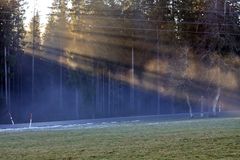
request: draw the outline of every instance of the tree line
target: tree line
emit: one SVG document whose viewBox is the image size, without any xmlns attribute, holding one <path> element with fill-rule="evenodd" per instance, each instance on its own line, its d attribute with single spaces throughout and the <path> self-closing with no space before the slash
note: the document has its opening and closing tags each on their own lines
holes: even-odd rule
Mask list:
<svg viewBox="0 0 240 160">
<path fill-rule="evenodd" d="M 174 89 L 168 93 L 173 97 L 173 107 L 175 102 L 174 97 L 183 96 L 192 113 L 192 108 L 189 97 L 194 92 L 201 92 L 199 99 L 206 95 L 216 99 L 211 103 L 213 112 L 216 112 L 216 108 L 220 104 L 219 99 L 221 90 L 226 82 L 220 78 L 220 74 L 225 70 L 232 71 L 237 69 L 228 60 L 240 55 L 240 26 L 239 13 L 240 9 L 239 2 L 234 0 L 223 0 L 205 1 L 189 0 L 185 1 L 171 0 L 87 0 L 73 0 L 69 1 L 65 0 L 55 0 L 52 5 L 52 9 L 43 39 L 43 46 L 46 52 L 56 54 L 62 56 L 65 54 L 70 57 L 86 56 L 92 58 L 102 59 L 110 61 L 125 67 L 129 70 L 135 68 L 132 78 L 136 75 L 140 76 L 145 69 L 146 64 L 153 59 L 157 59 L 155 66 L 157 73 L 161 68 L 161 60 L 168 61 L 167 74 L 160 76 L 167 76 L 169 80 L 169 87 Z M 189 69 L 193 59 L 200 59 L 196 62 L 206 66 L 203 72 L 207 76 L 209 70 L 213 68 L 219 68 L 214 71 L 216 79 L 207 78 L 206 86 L 210 86 L 211 93 L 207 93 L 193 89 L 194 84 L 198 83 L 196 79 L 192 79 L 190 73 L 185 72 L 199 72 Z M 105 72 L 109 72 L 113 73 L 118 67 L 96 62 L 95 75 L 101 75 Z M 154 85 L 164 85 L 156 78 Z M 133 80 L 127 80 L 129 84 Z M 204 81 L 199 78 L 198 81 Z"/>
<path fill-rule="evenodd" d="M 46 54 L 66 58 L 66 63 L 75 62 L 77 66 L 88 61 L 92 63 L 90 76 L 96 77 L 96 84 L 84 79 L 79 71 L 70 69 L 67 75 L 69 84 L 76 87 L 76 98 L 79 91 L 85 93 L 86 104 L 99 98 L 93 98 L 102 93 L 101 87 L 106 81 L 104 77 L 108 76 L 108 79 L 114 78 L 128 84 L 137 83 L 139 77 L 150 78 L 142 76 L 149 72 L 153 74 L 154 81 L 147 86 L 160 92 L 158 100 L 163 92 L 167 92 L 174 97 L 177 97 L 180 91 L 186 101 L 187 105 L 191 108 L 191 101 L 189 97 L 192 93 L 192 86 L 200 83 L 195 79 L 190 77 L 192 74 L 190 69 L 193 60 L 206 66 L 204 70 L 213 68 L 213 72 L 219 73 L 226 70 L 233 70 L 239 76 L 239 71 L 235 71 L 239 64 L 239 62 L 233 60 L 240 55 L 240 21 L 239 17 L 240 9 L 240 3 L 236 0 L 207 0 L 203 1 L 195 0 L 188 0 L 184 1 L 174 0 L 53 0 L 44 33 L 40 33 L 40 16 L 37 9 L 29 25 L 29 30 L 27 33 L 24 27 L 24 0 L 3 0 L 0 5 L 0 87 L 1 91 L 0 102 L 2 106 L 8 106 L 11 102 L 11 91 L 21 86 L 21 72 L 13 69 L 18 59 L 18 57 L 25 49 L 30 48 L 32 53 L 37 54 L 39 50 Z M 221 82 L 210 83 L 206 85 L 212 87 L 214 92 L 213 112 L 216 108 L 222 88 Z M 62 80 L 64 75 L 62 65 L 59 70 L 60 88 L 62 88 Z M 168 86 L 165 88 L 175 88 L 162 91 L 160 86 Z M 167 77 L 168 82 L 159 80 L 163 77 Z M 32 73 L 32 88 L 34 85 L 34 73 Z M 220 66 L 220 71 L 214 69 L 215 66 Z M 134 90 L 131 94 L 132 99 L 135 97 Z M 83 85 L 78 82 L 85 82 L 88 87 Z M 204 94 L 204 91 L 200 91 L 199 95 Z M 164 65 L 168 62 L 168 68 Z M 120 78 L 116 76 L 120 72 Z M 174 98 L 172 100 L 174 106 L 175 100 Z M 136 104 L 133 100 L 132 105 Z M 78 103 L 77 97 L 75 102 Z M 127 78 L 129 74 L 129 81 Z M 195 70 L 193 72 L 199 72 Z"/>
<path fill-rule="evenodd" d="M 232 53 L 239 54 L 239 43 L 237 43 L 239 39 L 239 3 L 234 0 L 194 1 L 196 0 L 181 1 L 175 0 L 142 0 L 138 1 L 132 0 L 90 0 L 86 1 L 82 0 L 54 0 L 51 8 L 51 12 L 44 36 L 43 42 L 44 46 L 50 46 L 53 48 L 67 48 L 69 43 L 76 42 L 82 36 L 93 36 L 96 41 L 100 34 L 107 40 L 111 41 L 114 37 L 119 46 L 128 47 L 131 45 L 143 50 L 142 44 L 153 43 L 160 41 L 164 44 L 176 44 L 181 45 L 185 44 L 190 46 L 202 53 L 204 51 L 216 51 L 220 54 L 226 55 Z M 60 44 L 54 40 L 59 38 L 63 41 L 68 43 L 63 45 Z M 136 40 L 142 41 L 137 47 Z M 158 38 L 155 34 L 159 31 Z"/>
</svg>

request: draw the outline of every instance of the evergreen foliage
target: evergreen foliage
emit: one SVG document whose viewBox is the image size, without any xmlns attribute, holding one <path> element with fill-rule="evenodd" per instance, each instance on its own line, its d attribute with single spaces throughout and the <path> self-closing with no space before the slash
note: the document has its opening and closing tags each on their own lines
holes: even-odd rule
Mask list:
<svg viewBox="0 0 240 160">
<path fill-rule="evenodd" d="M 41 45 L 41 38 L 40 23 L 40 19 L 39 12 L 37 11 L 35 16 L 34 17 L 33 16 L 29 25 L 29 30 L 26 35 L 25 40 L 26 42 L 24 43 L 28 43 L 28 47 L 31 47 L 35 49 L 39 50 Z"/>
<path fill-rule="evenodd" d="M 5 84 L 6 80 L 10 82 L 14 79 L 14 73 L 12 72 L 12 68 L 15 63 L 16 57 L 23 51 L 23 47 L 24 43 L 23 41 L 25 33 L 23 21 L 24 19 L 24 1 L 22 0 L 1 0 L 0 7 L 0 106 L 6 106 L 2 103 L 8 100 L 5 93 L 6 90 L 11 90 L 12 88 L 10 84 L 6 85 Z M 4 108 L 0 108 L 0 112 Z M 6 53 L 6 57 L 4 56 Z"/>
</svg>

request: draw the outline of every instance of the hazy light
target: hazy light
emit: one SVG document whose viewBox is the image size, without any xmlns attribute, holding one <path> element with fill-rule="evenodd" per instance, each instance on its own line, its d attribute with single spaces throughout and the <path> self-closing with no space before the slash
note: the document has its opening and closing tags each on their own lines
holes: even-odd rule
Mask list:
<svg viewBox="0 0 240 160">
<path fill-rule="evenodd" d="M 45 26 L 47 24 L 48 18 L 48 14 L 50 13 L 50 9 L 49 7 L 51 6 L 52 2 L 52 0 L 37 0 L 35 1 L 36 5 L 36 11 L 38 11 L 40 16 L 41 32 L 44 32 Z M 26 10 L 25 15 L 26 18 L 25 23 L 25 27 L 29 27 L 28 26 L 33 16 L 34 6 L 34 0 L 26 0 L 27 4 L 25 6 Z"/>
</svg>

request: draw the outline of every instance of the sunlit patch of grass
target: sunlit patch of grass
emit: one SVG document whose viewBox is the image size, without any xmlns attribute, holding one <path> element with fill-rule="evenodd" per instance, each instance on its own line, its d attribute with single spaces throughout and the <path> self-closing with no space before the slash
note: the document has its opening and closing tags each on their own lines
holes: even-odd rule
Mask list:
<svg viewBox="0 0 240 160">
<path fill-rule="evenodd" d="M 173 122 L 151 123 L 137 123 L 117 125 L 105 128 L 79 129 L 58 130 L 52 131 L 39 131 L 12 133 L 0 133 L 0 159 L 66 159 L 107 160 L 105 159 L 120 160 L 136 160 L 145 159 L 149 160 L 154 159 L 224 159 L 239 159 L 240 155 L 240 118 L 233 118 L 231 119 L 216 119 L 200 120 Z"/>
</svg>

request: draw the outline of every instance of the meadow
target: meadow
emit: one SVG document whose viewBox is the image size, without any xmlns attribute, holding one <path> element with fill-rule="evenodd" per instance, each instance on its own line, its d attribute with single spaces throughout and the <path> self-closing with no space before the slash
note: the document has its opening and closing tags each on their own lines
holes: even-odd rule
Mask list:
<svg viewBox="0 0 240 160">
<path fill-rule="evenodd" d="M 149 122 L 125 123 L 113 125 L 108 127 L 84 128 L 75 128 L 38 131 L 32 130 L 17 132 L 0 132 L 0 159 L 5 160 L 56 160 L 73 160 L 77 159 L 86 160 L 165 160 L 205 159 L 208 160 L 217 159 L 236 160 L 240 158 L 240 118 L 212 118 L 210 119 L 190 120 L 166 122 Z"/>
</svg>

